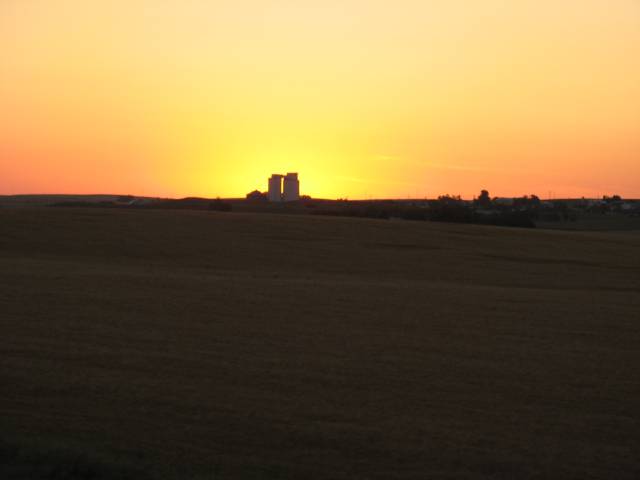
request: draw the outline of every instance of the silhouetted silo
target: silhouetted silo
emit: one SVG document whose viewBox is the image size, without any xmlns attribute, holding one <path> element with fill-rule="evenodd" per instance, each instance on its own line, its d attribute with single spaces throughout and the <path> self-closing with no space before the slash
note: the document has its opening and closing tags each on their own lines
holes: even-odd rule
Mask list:
<svg viewBox="0 0 640 480">
<path fill-rule="evenodd" d="M 284 178 L 284 192 L 283 197 L 284 201 L 298 201 L 300 197 L 299 190 L 299 182 L 297 173 L 288 173 Z"/>
<path fill-rule="evenodd" d="M 282 202 L 282 180 L 283 176 L 278 174 L 273 174 L 268 181 L 268 200 L 272 202 Z"/>
</svg>

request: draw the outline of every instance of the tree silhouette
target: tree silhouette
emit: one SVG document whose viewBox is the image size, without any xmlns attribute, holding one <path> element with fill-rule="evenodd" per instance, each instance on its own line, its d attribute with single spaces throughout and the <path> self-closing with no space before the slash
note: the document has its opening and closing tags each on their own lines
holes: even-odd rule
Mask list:
<svg viewBox="0 0 640 480">
<path fill-rule="evenodd" d="M 492 206 L 492 202 L 488 191 L 483 189 L 484 190 L 481 190 L 480 196 L 477 198 L 475 202 L 478 207 L 485 208 L 489 208 Z"/>
</svg>

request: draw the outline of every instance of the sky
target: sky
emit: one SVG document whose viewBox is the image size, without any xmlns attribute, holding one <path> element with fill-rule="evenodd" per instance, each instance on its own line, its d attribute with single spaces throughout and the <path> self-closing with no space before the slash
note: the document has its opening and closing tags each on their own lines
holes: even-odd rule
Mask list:
<svg viewBox="0 0 640 480">
<path fill-rule="evenodd" d="M 487 188 L 492 196 L 595 197 L 612 194 L 640 198 L 640 0 L 107 0 L 0 0 L 0 194 L 37 193 L 103 193 L 166 196 L 239 197 L 254 189 L 265 190 L 271 173 L 300 172 L 301 193 L 324 198 L 420 198 L 451 194 L 470 198 Z"/>
</svg>

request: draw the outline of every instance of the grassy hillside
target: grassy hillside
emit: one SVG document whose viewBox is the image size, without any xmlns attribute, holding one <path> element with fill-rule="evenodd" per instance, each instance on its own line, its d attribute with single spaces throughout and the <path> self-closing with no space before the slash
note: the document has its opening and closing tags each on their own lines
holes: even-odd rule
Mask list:
<svg viewBox="0 0 640 480">
<path fill-rule="evenodd" d="M 640 376 L 640 235 L 508 229 L 490 227 L 304 216 L 282 216 L 196 212 L 51 209 L 0 210 L 0 386 L 0 430 L 7 475 L 29 479 L 30 452 L 35 452 L 43 475 L 57 462 L 74 462 L 75 455 L 103 464 L 141 468 L 159 478 L 314 478 L 353 479 L 494 478 L 637 478 L 640 473 Z"/>
</svg>

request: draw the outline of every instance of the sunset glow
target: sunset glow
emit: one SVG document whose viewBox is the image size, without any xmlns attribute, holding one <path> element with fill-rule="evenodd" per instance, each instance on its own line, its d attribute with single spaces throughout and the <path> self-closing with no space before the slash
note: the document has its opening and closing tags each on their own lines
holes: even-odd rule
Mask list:
<svg viewBox="0 0 640 480">
<path fill-rule="evenodd" d="M 300 172 L 301 193 L 324 198 L 432 197 L 446 193 L 471 197 L 485 187 L 492 195 L 509 196 L 536 193 L 542 197 L 597 197 L 608 193 L 640 198 L 640 3 L 636 0 L 453 0 L 449 1 L 305 0 L 2 0 L 0 8 L 0 193 L 105 193 L 162 196 L 239 197 L 256 188 L 265 190 L 268 176 L 275 172 Z"/>
</svg>

